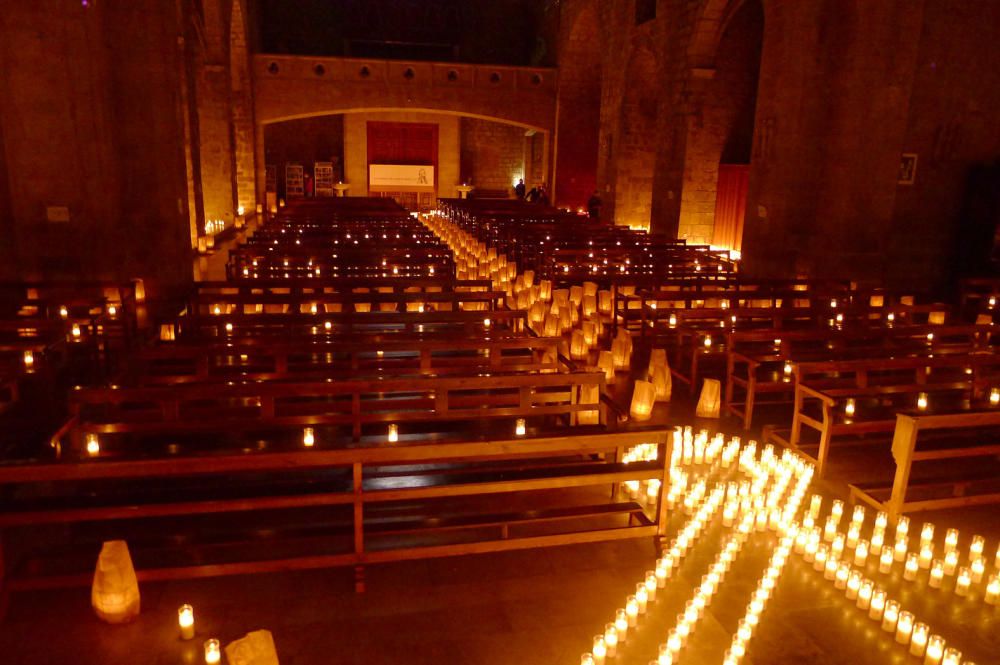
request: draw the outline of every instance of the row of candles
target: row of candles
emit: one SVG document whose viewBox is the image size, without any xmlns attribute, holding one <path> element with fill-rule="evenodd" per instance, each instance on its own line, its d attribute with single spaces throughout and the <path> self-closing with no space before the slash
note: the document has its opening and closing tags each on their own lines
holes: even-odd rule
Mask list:
<svg viewBox="0 0 1000 665">
<path fill-rule="evenodd" d="M 923 659 L 924 665 L 975 665 L 969 661 L 962 661 L 962 652 L 953 647 L 946 647 L 946 640 L 940 635 L 932 633 L 928 624 L 918 621 L 913 613 L 902 609 L 900 602 L 889 597 L 887 592 L 857 569 L 865 564 L 864 557 L 855 556 L 853 567 L 849 560 L 839 560 L 832 550 L 828 555 L 826 548 L 816 546 L 819 530 L 807 526 L 808 521 L 817 519 L 822 499 L 814 495 L 802 528 L 796 532 L 794 550 L 818 571 L 822 571 L 825 579 L 833 582 L 836 589 L 843 590 L 847 599 L 854 601 L 858 609 L 867 612 L 869 618 L 879 623 L 882 630 L 893 635 L 895 642 L 907 648 L 910 654 Z M 906 539 L 909 522 L 904 516 L 897 524 L 897 538 Z M 929 522 L 922 531 L 926 545 L 933 536 L 933 526 Z M 842 502 L 833 502 L 830 519 L 840 519 L 836 515 L 842 511 Z M 957 546 L 957 532 L 950 529 L 946 542 L 953 548 Z M 851 526 L 863 522 L 863 513 L 856 512 Z M 884 517 L 881 513 L 876 519 L 876 530 L 885 526 Z M 981 540 L 975 540 L 972 550 L 981 552 Z M 880 558 L 880 571 L 886 573 L 884 557 Z M 837 542 L 842 535 L 839 531 L 833 541 Z M 894 557 L 889 555 L 889 566 Z"/>
<path fill-rule="evenodd" d="M 884 544 L 888 517 L 883 511 L 875 516 L 870 539 L 860 538 L 866 514 L 865 506 L 856 506 L 846 533 L 840 533 L 838 529 L 843 513 L 843 501 L 834 501 L 822 531 L 824 539 L 829 545 L 819 545 L 819 527 L 813 525 L 822 505 L 822 498 L 815 494 L 803 525 L 805 531 L 812 530 L 815 534 L 802 542 L 806 556 L 842 558 L 845 546 L 854 550 L 853 561 L 857 566 L 865 566 L 870 556 L 877 553 L 879 573 L 888 574 L 896 563 L 903 563 L 903 580 L 916 581 L 919 570 L 929 570 L 927 584 L 932 588 L 943 588 L 945 577 L 956 576 L 954 591 L 958 596 L 969 596 L 973 585 L 980 585 L 985 577 L 987 563 L 984 555 L 985 543 L 983 536 L 975 535 L 970 542 L 967 566 L 960 566 L 960 555 L 958 549 L 959 533 L 958 529 L 948 529 L 945 535 L 942 558 L 935 558 L 934 536 L 936 528 L 932 522 L 923 523 L 918 551 L 909 551 L 909 517 L 900 517 L 896 524 L 894 545 Z M 995 572 L 986 579 L 983 600 L 990 605 L 1000 604 L 1000 545 L 993 559 Z"/>
<path fill-rule="evenodd" d="M 599 665 L 615 655 L 619 643 L 624 640 L 630 626 L 635 627 L 629 621 L 631 601 L 636 600 L 634 617 L 644 614 L 649 590 L 644 595 L 639 588 L 656 583 L 658 588 L 663 588 L 673 569 L 678 565 L 725 501 L 724 514 L 733 514 L 739 521 L 738 533 L 732 537 L 719 556 L 665 644 L 661 645 L 659 663 L 671 663 L 700 617 L 746 537 L 754 529 L 777 528 L 782 520 L 761 518 L 761 515 L 785 514 L 790 518 L 795 512 L 812 476 L 812 467 L 787 451 L 779 461 L 772 446 L 765 446 L 760 461 L 756 460 L 756 444 L 752 442 L 740 450 L 739 440 L 734 438 L 725 446 L 726 460 L 736 456 L 728 451 L 739 451 L 739 468 L 752 479 L 738 483 L 719 484 L 705 497 L 706 481 L 700 478 L 687 496 L 705 498 L 695 499 L 689 505 L 698 504 L 694 515 L 679 531 L 664 554 L 657 561 L 655 570 L 648 572 L 644 581 L 637 585 L 637 594 L 626 599 L 626 607 L 616 613 L 616 622 L 606 626 L 605 634 L 594 637 L 594 649 L 581 657 L 581 663 Z M 678 428 L 675 432 L 675 455 L 683 459 L 684 438 L 688 439 L 690 448 L 694 447 L 694 438 L 689 429 L 685 432 Z M 799 479 L 783 513 L 777 509 L 793 475 Z M 704 432 L 697 437 L 704 441 L 708 437 Z M 772 488 L 765 495 L 764 491 L 770 483 Z M 722 462 L 723 456 L 716 454 L 718 461 Z M 723 446 L 710 446 L 714 451 Z M 620 617 L 626 621 L 619 626 Z M 717 436 L 712 442 L 721 441 Z M 645 595 L 644 603 L 638 602 Z"/>
<path fill-rule="evenodd" d="M 188 604 L 184 604 L 178 610 L 178 622 L 180 637 L 183 640 L 190 640 L 194 638 L 196 633 L 195 626 L 194 610 L 192 606 Z M 203 646 L 204 652 L 204 662 L 208 665 L 215 665 L 221 662 L 221 644 L 219 640 L 215 638 L 210 638 L 204 642 Z"/>
</svg>

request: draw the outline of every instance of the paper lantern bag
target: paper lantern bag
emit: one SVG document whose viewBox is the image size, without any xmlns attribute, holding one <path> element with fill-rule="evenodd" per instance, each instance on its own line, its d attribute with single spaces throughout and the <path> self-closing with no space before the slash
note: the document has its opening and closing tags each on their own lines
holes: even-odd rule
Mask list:
<svg viewBox="0 0 1000 665">
<path fill-rule="evenodd" d="M 106 622 L 115 624 L 128 622 L 138 615 L 140 610 L 140 594 L 136 575 L 126 542 L 121 540 L 104 542 L 97 561 L 92 588 L 92 605 L 98 617 Z"/>
<path fill-rule="evenodd" d="M 225 647 L 226 658 L 229 665 L 279 665 L 275 644 L 271 632 L 266 630 L 257 630 L 249 633 L 244 637 L 229 644 Z"/>
<path fill-rule="evenodd" d="M 720 418 L 721 386 L 720 381 L 715 379 L 705 379 L 696 409 L 696 417 Z"/>
</svg>

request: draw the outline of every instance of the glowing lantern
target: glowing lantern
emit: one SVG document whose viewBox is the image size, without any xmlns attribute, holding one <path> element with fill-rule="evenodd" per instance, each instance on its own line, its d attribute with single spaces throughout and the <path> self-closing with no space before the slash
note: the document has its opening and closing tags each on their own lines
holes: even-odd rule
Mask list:
<svg viewBox="0 0 1000 665">
<path fill-rule="evenodd" d="M 630 408 L 630 415 L 637 420 L 646 420 L 650 418 L 652 409 L 656 396 L 656 390 L 654 385 L 648 381 L 636 380 Z"/>
<path fill-rule="evenodd" d="M 249 633 L 244 637 L 228 644 L 225 649 L 226 657 L 228 665 L 279 665 L 275 644 L 272 634 L 266 630 L 257 630 Z"/>
<path fill-rule="evenodd" d="M 672 377 L 669 369 L 662 366 L 654 366 L 651 371 L 650 380 L 655 389 L 655 397 L 657 401 L 670 401 L 672 394 Z"/>
<path fill-rule="evenodd" d="M 579 404 L 584 405 L 594 405 L 595 407 L 599 404 L 600 394 L 599 385 L 593 384 L 591 385 L 581 385 L 579 395 Z M 596 408 L 592 410 L 579 411 L 577 417 L 577 423 L 583 425 L 596 425 L 600 423 L 600 416 L 599 412 Z"/>
<path fill-rule="evenodd" d="M 582 286 L 571 286 L 569 293 L 569 301 L 578 306 L 582 303 L 584 292 Z"/>
<path fill-rule="evenodd" d="M 613 358 L 615 370 L 628 370 L 630 361 L 630 345 L 624 340 L 620 338 L 616 338 L 612 343 L 611 351 Z"/>
<path fill-rule="evenodd" d="M 611 351 L 600 351 L 597 364 L 597 368 L 605 373 L 606 383 L 614 383 L 615 379 L 615 373 L 614 368 L 613 355 Z"/>
<path fill-rule="evenodd" d="M 315 441 L 314 431 L 312 427 L 305 427 L 303 433 L 303 445 L 306 447 L 311 447 L 314 445 Z"/>
<path fill-rule="evenodd" d="M 719 380 L 715 379 L 705 379 L 696 409 L 696 416 L 701 417 L 720 418 L 721 392 L 721 384 Z"/>
<path fill-rule="evenodd" d="M 390 424 L 388 428 L 388 441 L 391 443 L 398 441 L 398 424 Z"/>
<path fill-rule="evenodd" d="M 182 640 L 190 640 L 195 636 L 194 617 L 193 606 L 186 604 L 178 608 L 178 623 Z"/>
<path fill-rule="evenodd" d="M 525 419 L 521 418 L 516 419 L 515 434 L 517 436 L 524 436 L 526 432 L 526 424 Z"/>
<path fill-rule="evenodd" d="M 581 308 L 584 316 L 591 316 L 597 313 L 597 301 L 596 296 L 588 295 L 584 295 Z"/>
<path fill-rule="evenodd" d="M 25 367 L 29 369 L 33 367 L 34 363 L 34 356 L 32 350 L 26 350 L 23 354 L 23 362 Z"/>
<path fill-rule="evenodd" d="M 116 624 L 128 622 L 137 616 L 140 610 L 140 594 L 137 579 L 126 542 L 117 540 L 104 542 L 98 558 L 92 588 L 92 605 L 98 617 L 108 623 Z"/>
<path fill-rule="evenodd" d="M 162 341 L 174 341 L 176 337 L 175 328 L 174 324 L 160 324 L 160 330 L 159 339 Z"/>
<path fill-rule="evenodd" d="M 610 290 L 602 290 L 598 292 L 598 311 L 604 314 L 612 314 L 612 294 Z"/>
<path fill-rule="evenodd" d="M 93 433 L 86 434 L 86 451 L 89 456 L 93 457 L 99 455 L 100 451 L 100 444 L 97 435 Z"/>
<path fill-rule="evenodd" d="M 589 349 L 583 332 L 582 330 L 574 330 L 571 335 L 570 346 L 570 354 L 573 359 L 582 360 L 586 359 L 589 353 Z"/>
</svg>

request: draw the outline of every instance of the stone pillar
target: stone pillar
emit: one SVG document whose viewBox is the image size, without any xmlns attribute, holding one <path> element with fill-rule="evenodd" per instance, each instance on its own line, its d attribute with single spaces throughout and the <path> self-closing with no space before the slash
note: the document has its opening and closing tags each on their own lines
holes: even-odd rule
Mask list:
<svg viewBox="0 0 1000 665">
<path fill-rule="evenodd" d="M 230 116 L 230 85 L 228 68 L 223 64 L 205 63 L 198 73 L 198 83 L 197 87 L 202 187 L 205 216 L 206 220 L 222 219 L 228 225 L 232 223 L 236 208 L 232 148 L 232 130 Z"/>
</svg>

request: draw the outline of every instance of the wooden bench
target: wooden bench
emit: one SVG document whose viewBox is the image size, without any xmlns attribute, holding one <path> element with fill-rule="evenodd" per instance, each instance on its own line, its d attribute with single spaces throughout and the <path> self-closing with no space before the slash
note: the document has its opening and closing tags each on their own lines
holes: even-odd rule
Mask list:
<svg viewBox="0 0 1000 665">
<path fill-rule="evenodd" d="M 361 437 L 363 425 L 378 423 L 451 423 L 523 418 L 560 417 L 568 424 L 577 424 L 580 412 L 597 413 L 597 423 L 614 425 L 614 419 L 608 420 L 606 403 L 600 397 L 606 393 L 604 372 L 575 371 L 551 374 L 479 375 L 455 377 L 416 377 L 403 379 L 288 382 L 186 384 L 132 388 L 79 388 L 70 394 L 71 418 L 54 437 L 55 442 L 67 434 L 72 451 L 84 451 L 85 434 L 157 436 L 203 432 L 238 432 L 285 430 L 310 426 L 349 425 L 354 441 Z M 102 450 L 114 450 L 102 443 Z"/>
<path fill-rule="evenodd" d="M 471 339 L 465 336 L 441 335 L 402 339 L 397 336 L 361 336 L 320 340 L 310 338 L 300 341 L 234 338 L 232 342 L 221 342 L 164 344 L 143 349 L 137 353 L 131 372 L 119 382 L 143 385 L 236 380 L 279 380 L 321 378 L 347 379 L 377 376 L 434 375 L 493 373 L 530 373 L 559 371 L 566 368 L 559 362 L 558 350 L 561 338 L 547 337 L 491 335 L 480 339 Z"/>
<path fill-rule="evenodd" d="M 896 412 L 912 408 L 924 394 L 936 404 L 928 409 L 957 410 L 981 394 L 985 386 L 995 380 L 1000 369 L 1000 356 L 993 354 L 972 354 L 940 357 L 889 358 L 799 364 L 794 367 L 795 385 L 792 426 L 786 441 L 777 430 L 769 429 L 767 439 L 793 448 L 816 462 L 818 475 L 822 476 L 833 444 L 846 441 L 875 445 L 885 443 L 878 437 L 864 439 L 868 435 L 891 432 L 895 424 Z M 806 444 L 802 437 L 802 427 L 817 432 L 818 442 Z M 809 454 L 812 448 L 818 449 L 815 455 Z"/>
<path fill-rule="evenodd" d="M 930 415 L 911 413 L 897 413 L 891 448 L 896 467 L 892 484 L 876 483 L 850 484 L 850 500 L 863 502 L 887 513 L 892 521 L 903 513 L 980 505 L 1000 502 L 1000 472 L 995 463 L 1000 451 L 1000 412 L 993 410 Z M 973 473 L 967 469 L 957 476 L 953 473 L 913 481 L 914 464 L 948 470 L 947 460 L 977 460 L 978 465 L 988 461 L 993 465 Z M 985 491 L 970 493 L 970 489 L 978 485 L 987 487 Z"/>
<path fill-rule="evenodd" d="M 120 538 L 128 540 L 140 582 L 354 565 L 357 591 L 364 589 L 363 566 L 383 562 L 663 535 L 666 525 L 665 491 L 650 503 L 639 503 L 606 491 L 628 480 L 655 480 L 668 487 L 671 437 L 663 429 L 629 432 L 487 440 L 475 442 L 379 446 L 287 452 L 68 463 L 41 463 L 9 467 L 0 465 L 0 491 L 6 499 L 0 508 L 0 586 L 4 592 L 89 584 L 101 539 Z M 11 548 L 4 564 L 5 543 L 24 546 L 28 541 L 17 534 L 49 525 L 80 525 L 66 554 L 49 542 L 40 551 Z M 168 528 L 196 529 L 195 516 L 227 515 L 224 541 L 204 541 L 197 531 L 173 538 Z M 659 449 L 656 461 L 624 464 L 620 461 L 626 449 L 641 443 L 655 443 Z M 303 534 L 290 527 L 295 518 L 321 508 L 313 530 Z M 406 540 L 400 534 L 417 534 L 420 539 Z M 496 501 L 502 500 L 506 508 L 496 511 Z"/>
<path fill-rule="evenodd" d="M 795 386 L 792 370 L 795 364 L 804 365 L 803 370 L 807 375 L 811 370 L 811 363 L 838 360 L 857 360 L 914 356 L 963 354 L 989 350 L 997 331 L 985 326 L 873 326 L 832 330 L 826 329 L 738 331 L 727 333 L 726 346 L 727 353 L 724 410 L 742 419 L 745 429 L 751 428 L 758 399 L 765 396 L 769 398 L 768 404 L 791 404 Z M 935 335 L 931 341 L 926 338 L 928 334 Z"/>
</svg>

